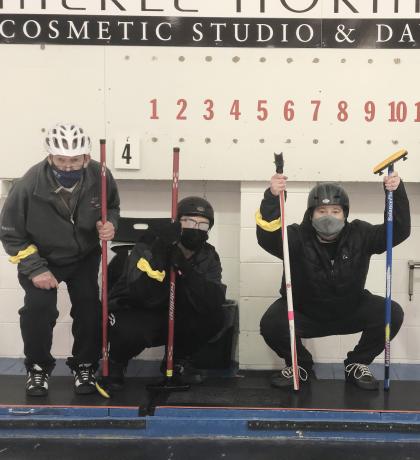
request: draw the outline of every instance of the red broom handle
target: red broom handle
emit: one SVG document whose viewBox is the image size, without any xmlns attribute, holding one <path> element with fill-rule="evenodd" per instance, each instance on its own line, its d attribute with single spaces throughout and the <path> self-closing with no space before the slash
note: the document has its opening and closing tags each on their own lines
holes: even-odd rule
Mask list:
<svg viewBox="0 0 420 460">
<path fill-rule="evenodd" d="M 173 267 L 170 268 L 170 286 L 169 301 L 168 324 L 167 356 L 167 362 L 166 377 L 170 379 L 173 375 L 173 362 L 174 340 L 175 307 L 175 295 L 176 273 Z M 177 215 L 178 195 L 179 175 L 179 148 L 175 147 L 173 150 L 173 167 L 172 190 L 172 203 L 171 216 L 172 222 L 176 221 Z"/>
<path fill-rule="evenodd" d="M 101 241 L 102 248 L 102 361 L 103 359 L 102 368 L 102 375 L 106 378 L 109 374 L 108 342 L 108 297 L 107 292 L 108 288 L 107 263 L 107 241 L 103 240 Z M 107 189 L 106 166 L 106 139 L 100 139 L 100 152 L 101 174 L 101 216 L 102 224 L 107 223 Z"/>
</svg>

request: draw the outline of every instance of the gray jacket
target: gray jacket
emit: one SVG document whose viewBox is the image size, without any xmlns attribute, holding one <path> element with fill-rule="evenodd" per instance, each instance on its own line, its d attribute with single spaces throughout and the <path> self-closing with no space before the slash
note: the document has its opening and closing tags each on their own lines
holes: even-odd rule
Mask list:
<svg viewBox="0 0 420 460">
<path fill-rule="evenodd" d="M 84 170 L 82 180 L 73 193 L 71 202 L 66 204 L 60 192 L 61 188 L 55 179 L 47 158 L 28 170 L 26 174 L 14 184 L 4 204 L 0 218 L 0 238 L 7 253 L 12 256 L 19 256 L 15 259 L 19 272 L 32 278 L 37 275 L 48 270 L 49 264 L 62 266 L 73 263 L 82 259 L 99 245 L 98 233 L 96 229 L 96 222 L 101 220 L 101 179 L 100 164 L 92 159 Z M 119 196 L 115 181 L 110 171 L 107 172 L 108 219 L 116 228 L 119 216 Z"/>
</svg>

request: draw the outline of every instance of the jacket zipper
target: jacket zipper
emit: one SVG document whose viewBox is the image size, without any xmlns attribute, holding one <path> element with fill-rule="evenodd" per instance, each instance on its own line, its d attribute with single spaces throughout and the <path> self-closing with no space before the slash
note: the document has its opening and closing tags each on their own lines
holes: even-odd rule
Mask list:
<svg viewBox="0 0 420 460">
<path fill-rule="evenodd" d="M 77 244 L 79 251 L 80 254 L 82 252 L 81 247 L 76 234 L 76 231 L 74 219 L 74 213 L 76 209 L 79 198 L 79 196 L 78 195 L 74 206 L 72 210 L 70 208 L 60 193 L 60 198 L 70 214 L 70 221 L 73 227 L 73 230 L 74 238 Z"/>
</svg>

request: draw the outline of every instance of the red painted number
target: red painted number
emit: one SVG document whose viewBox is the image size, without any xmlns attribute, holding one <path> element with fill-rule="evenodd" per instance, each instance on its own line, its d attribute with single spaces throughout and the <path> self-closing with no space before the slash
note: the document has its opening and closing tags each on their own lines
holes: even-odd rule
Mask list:
<svg viewBox="0 0 420 460">
<path fill-rule="evenodd" d="M 176 118 L 178 120 L 186 120 L 187 118 L 185 114 L 184 116 L 184 113 L 187 107 L 187 101 L 184 99 L 179 99 L 177 102 L 177 104 L 180 108 Z"/>
<path fill-rule="evenodd" d="M 367 122 L 371 122 L 375 119 L 376 109 L 375 103 L 372 101 L 367 101 L 365 104 L 364 109 L 366 116 L 365 114 L 365 119 Z"/>
<path fill-rule="evenodd" d="M 284 119 L 287 121 L 292 121 L 294 118 L 295 114 L 294 107 L 294 102 L 291 100 L 289 100 L 285 102 L 283 110 Z"/>
<path fill-rule="evenodd" d="M 401 101 L 397 102 L 393 101 L 387 105 L 391 106 L 390 107 L 390 113 L 391 111 L 390 117 L 388 121 L 391 122 L 403 122 L 406 120 L 407 116 L 407 105 L 405 102 Z"/>
<path fill-rule="evenodd" d="M 312 118 L 312 121 L 318 121 L 319 108 L 320 108 L 321 101 L 319 100 L 311 100 L 311 104 L 315 105 L 314 106 L 314 110 Z"/>
<path fill-rule="evenodd" d="M 258 100 L 257 108 L 257 112 L 259 112 L 258 116 L 257 114 L 257 119 L 261 121 L 265 121 L 267 119 L 268 115 L 268 111 L 266 107 L 267 101 L 268 100 Z"/>
<path fill-rule="evenodd" d="M 206 109 L 205 109 L 207 113 L 202 117 L 206 120 L 212 120 L 214 117 L 214 113 L 213 109 L 214 105 L 213 101 L 210 99 L 206 99 L 204 102 L 205 106 L 206 104 Z"/>
<path fill-rule="evenodd" d="M 348 103 L 345 101 L 340 101 L 338 104 L 339 114 L 338 112 L 337 118 L 340 122 L 344 122 L 347 121 L 348 117 L 348 113 L 347 111 L 348 107 Z"/>
<path fill-rule="evenodd" d="M 155 119 L 153 120 L 159 119 L 159 116 L 157 114 L 157 99 L 151 99 L 150 102 L 152 106 L 152 113 L 150 117 L 150 119 Z"/>
<path fill-rule="evenodd" d="M 230 115 L 234 116 L 235 120 L 239 120 L 241 113 L 239 109 L 239 100 L 234 100 L 230 110 Z"/>
<path fill-rule="evenodd" d="M 416 108 L 416 118 L 413 120 L 416 122 L 420 122 L 420 102 L 418 102 L 415 104 Z"/>
</svg>

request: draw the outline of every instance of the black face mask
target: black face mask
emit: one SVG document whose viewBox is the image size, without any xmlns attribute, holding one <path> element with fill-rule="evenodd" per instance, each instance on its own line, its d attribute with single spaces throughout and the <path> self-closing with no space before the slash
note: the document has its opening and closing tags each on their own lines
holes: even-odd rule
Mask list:
<svg viewBox="0 0 420 460">
<path fill-rule="evenodd" d="M 183 228 L 182 230 L 180 242 L 186 248 L 192 251 L 196 251 L 200 249 L 204 245 L 208 238 L 208 233 L 199 229 Z"/>
</svg>

